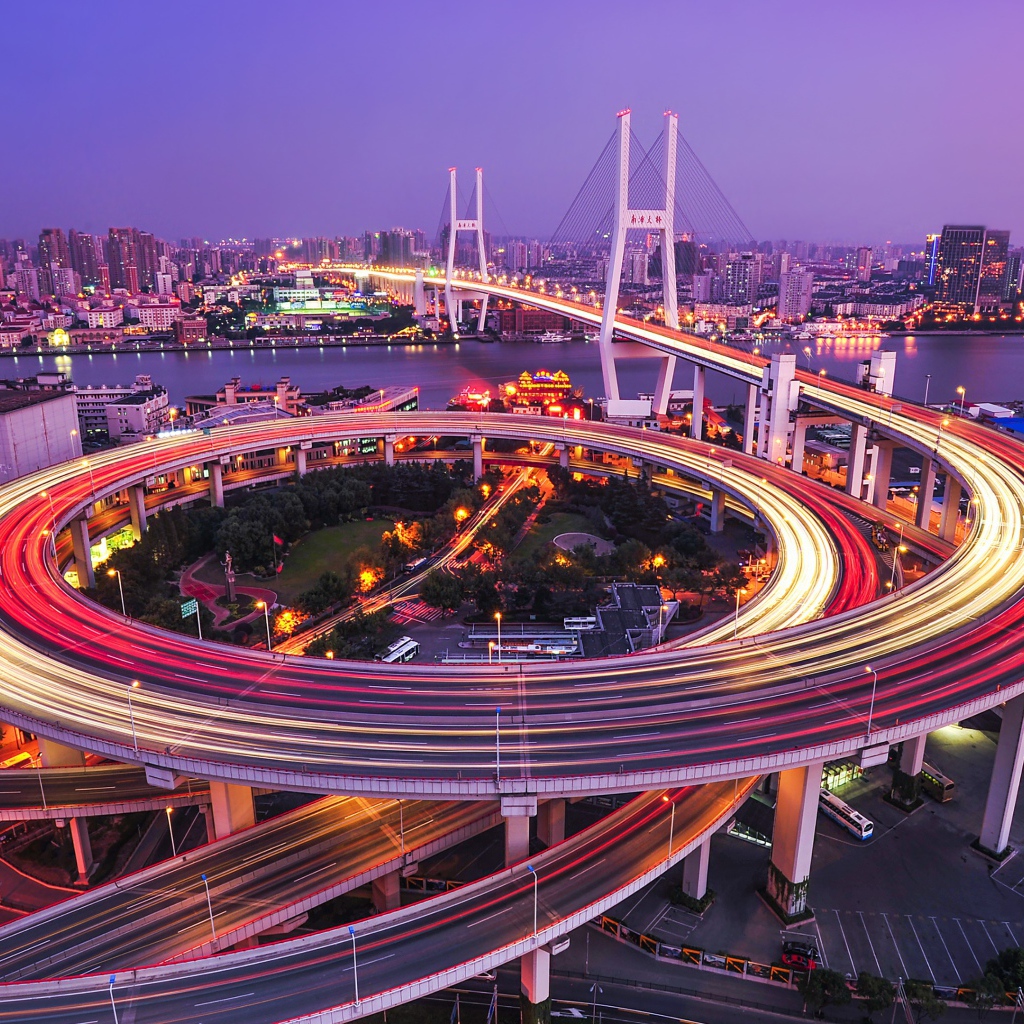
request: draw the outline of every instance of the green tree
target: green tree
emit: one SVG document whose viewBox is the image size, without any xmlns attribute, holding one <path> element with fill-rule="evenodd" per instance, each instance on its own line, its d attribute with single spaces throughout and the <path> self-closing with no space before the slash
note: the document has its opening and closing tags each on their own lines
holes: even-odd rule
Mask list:
<svg viewBox="0 0 1024 1024">
<path fill-rule="evenodd" d="M 420 588 L 420 598 L 430 607 L 438 608 L 447 613 L 456 611 L 461 605 L 465 597 L 465 589 L 461 579 L 447 572 L 433 571 L 424 581 Z"/>
<path fill-rule="evenodd" d="M 924 1024 L 924 1022 L 936 1020 L 944 1014 L 947 1008 L 946 1002 L 936 996 L 932 985 L 928 982 L 911 980 L 904 983 L 904 991 L 914 1017 L 915 1024 Z"/>
<path fill-rule="evenodd" d="M 873 1013 L 880 1012 L 892 1006 L 895 996 L 895 988 L 887 979 L 862 971 L 858 976 L 856 988 L 857 994 L 863 1001 L 862 1006 L 869 1019 Z"/>
<path fill-rule="evenodd" d="M 844 976 L 837 971 L 825 968 L 819 968 L 807 972 L 798 984 L 798 988 L 808 1008 L 817 1012 L 830 1005 L 845 1005 L 851 1001 L 851 995 Z"/>
<path fill-rule="evenodd" d="M 1009 947 L 987 962 L 985 969 L 986 975 L 990 974 L 998 978 L 1004 987 L 1005 991 L 1015 991 L 1020 987 L 1024 987 L 1024 950 L 1018 947 Z"/>
<path fill-rule="evenodd" d="M 341 576 L 331 570 L 320 575 L 313 587 L 301 594 L 297 600 L 298 607 L 307 614 L 315 615 L 335 604 L 348 602 L 352 596 L 354 585 L 351 573 Z"/>
<path fill-rule="evenodd" d="M 975 1010 L 978 1020 L 983 1019 L 993 1007 L 1005 999 L 1006 990 L 1000 978 L 993 974 L 987 973 L 983 976 L 972 980 L 965 986 L 968 990 L 964 996 L 964 1002 Z"/>
</svg>

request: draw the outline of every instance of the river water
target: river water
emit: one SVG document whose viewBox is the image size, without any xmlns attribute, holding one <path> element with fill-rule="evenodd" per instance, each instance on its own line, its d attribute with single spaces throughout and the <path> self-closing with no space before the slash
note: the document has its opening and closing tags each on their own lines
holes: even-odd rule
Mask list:
<svg viewBox="0 0 1024 1024">
<path fill-rule="evenodd" d="M 588 398 L 603 395 L 597 343 L 581 341 L 554 343 L 465 341 L 457 344 L 402 346 L 368 346 L 230 350 L 58 356 L 18 356 L 0 361 L 0 376 L 28 376 L 43 370 L 64 370 L 78 385 L 130 383 L 138 373 L 150 373 L 154 382 L 167 388 L 173 404 L 181 404 L 188 394 L 210 394 L 236 375 L 245 383 L 272 384 L 284 374 L 306 391 L 359 386 L 418 385 L 424 408 L 443 408 L 448 399 L 468 385 L 496 386 L 526 370 L 564 370 Z M 958 335 L 938 334 L 850 340 L 837 339 L 769 344 L 760 349 L 765 356 L 775 351 L 794 351 L 800 368 L 825 369 L 832 378 L 853 379 L 857 365 L 878 348 L 897 352 L 895 393 L 908 399 L 923 400 L 927 373 L 931 375 L 929 402 L 954 401 L 957 386 L 965 385 L 967 402 L 1024 400 L 1024 337 L 1008 335 Z M 623 398 L 653 389 L 656 361 L 633 359 L 620 363 L 620 385 Z M 709 372 L 706 393 L 716 403 L 744 401 L 744 387 L 731 379 Z M 690 388 L 691 373 L 684 363 L 678 366 L 675 387 Z"/>
</svg>

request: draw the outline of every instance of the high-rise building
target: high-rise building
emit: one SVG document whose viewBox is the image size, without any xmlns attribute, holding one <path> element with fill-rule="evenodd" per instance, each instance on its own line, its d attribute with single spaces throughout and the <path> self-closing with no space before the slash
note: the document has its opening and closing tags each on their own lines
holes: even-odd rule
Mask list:
<svg viewBox="0 0 1024 1024">
<path fill-rule="evenodd" d="M 857 262 L 856 267 L 857 281 L 861 283 L 866 283 L 870 282 L 873 262 L 873 251 L 871 247 L 859 247 L 857 250 Z"/>
<path fill-rule="evenodd" d="M 944 225 L 939 245 L 938 286 L 938 299 L 942 302 L 961 305 L 969 312 L 973 312 L 977 304 L 985 236 L 985 227 L 978 225 Z"/>
<path fill-rule="evenodd" d="M 94 236 L 71 229 L 69 233 L 69 249 L 71 266 L 79 275 L 83 283 L 96 285 L 100 283 L 98 267 L 102 262 L 101 253 L 98 252 Z"/>
<path fill-rule="evenodd" d="M 726 304 L 735 305 L 752 304 L 756 302 L 760 285 L 761 271 L 761 253 L 746 252 L 731 255 L 725 263 L 723 297 Z"/>
<path fill-rule="evenodd" d="M 928 234 L 926 238 L 924 253 L 924 283 L 929 287 L 934 287 L 938 281 L 939 255 L 941 236 L 937 234 Z"/>
<path fill-rule="evenodd" d="M 997 312 L 1001 308 L 1004 298 L 1009 250 L 1010 231 L 986 229 L 976 309 L 983 313 Z"/>
<path fill-rule="evenodd" d="M 107 241 L 110 284 L 113 289 L 125 289 L 133 295 L 139 291 L 138 259 L 136 249 L 136 231 L 131 228 L 118 228 L 110 227 Z"/>
<path fill-rule="evenodd" d="M 1024 251 L 1017 249 L 1010 253 L 1008 257 L 1003 297 L 1004 301 L 1009 303 L 1016 302 L 1019 298 L 1022 291 L 1022 277 L 1024 277 Z"/>
<path fill-rule="evenodd" d="M 67 239 L 62 228 L 44 228 L 41 232 L 39 238 L 39 266 L 48 268 L 52 265 L 62 268 L 71 268 L 70 252 Z"/>
<path fill-rule="evenodd" d="M 157 270 L 158 252 L 158 243 L 154 236 L 147 232 L 134 232 L 136 247 L 136 262 L 138 273 L 138 281 L 141 288 L 153 289 Z"/>
<path fill-rule="evenodd" d="M 777 313 L 779 319 L 791 322 L 802 320 L 810 311 L 813 291 L 813 273 L 804 269 L 784 272 L 780 277 Z"/>
</svg>

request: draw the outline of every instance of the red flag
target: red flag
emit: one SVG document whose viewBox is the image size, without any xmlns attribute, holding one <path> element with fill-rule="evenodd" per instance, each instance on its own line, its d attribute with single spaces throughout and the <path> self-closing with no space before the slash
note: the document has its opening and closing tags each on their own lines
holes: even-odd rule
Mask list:
<svg viewBox="0 0 1024 1024">
<path fill-rule="evenodd" d="M 273 540 L 275 544 L 283 546 L 285 542 L 275 534 L 273 536 Z"/>
</svg>

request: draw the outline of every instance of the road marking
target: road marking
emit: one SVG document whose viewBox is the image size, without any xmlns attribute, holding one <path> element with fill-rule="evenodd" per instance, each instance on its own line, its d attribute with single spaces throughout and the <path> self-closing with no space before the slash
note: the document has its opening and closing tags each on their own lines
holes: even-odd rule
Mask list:
<svg viewBox="0 0 1024 1024">
<path fill-rule="evenodd" d="M 957 924 L 972 957 L 975 961 L 977 967 L 980 973 L 982 968 L 980 963 L 967 936 L 959 919 L 953 919 Z"/>
<path fill-rule="evenodd" d="M 899 947 L 886 914 L 882 912 L 882 916 L 885 922 L 888 931 L 896 949 L 897 954 L 900 960 L 904 978 L 910 976 L 906 969 Z"/>
<path fill-rule="evenodd" d="M 816 921 L 814 925 L 818 941 L 818 949 L 824 966 L 827 968 L 829 967 L 827 956 L 824 946 L 820 930 Z"/>
<path fill-rule="evenodd" d="M 914 926 L 912 919 L 909 915 L 905 915 L 910 926 L 914 934 L 914 936 L 920 948 L 932 981 L 933 985 L 935 984 L 935 974 L 926 955 L 923 945 Z"/>
<path fill-rule="evenodd" d="M 858 911 L 858 916 L 859 916 L 868 941 L 869 947 L 876 964 L 876 968 L 879 975 L 884 977 L 869 933 L 865 922 L 863 912 Z"/>
<path fill-rule="evenodd" d="M 1014 945 L 1019 947 L 1019 943 L 1010 926 L 1008 922 L 1002 922 L 1007 931 L 1010 935 Z"/>
<path fill-rule="evenodd" d="M 247 998 L 253 996 L 255 992 L 249 992 L 219 999 L 193 1004 L 197 1007 L 215 1005 L 238 999 Z"/>
<path fill-rule="evenodd" d="M 959 971 L 942 934 L 935 917 L 930 917 L 931 920 L 941 941 L 954 973 L 955 977 L 959 982 L 960 976 Z"/>
<path fill-rule="evenodd" d="M 15 958 L 40 947 L 49 944 L 50 939 L 46 939 L 18 950 L 0 959 L 1 962 Z"/>
<path fill-rule="evenodd" d="M 856 966 L 852 956 L 852 954 L 842 923 L 840 912 L 835 910 L 836 917 L 848 956 L 854 976 L 858 974 Z"/>
<path fill-rule="evenodd" d="M 508 906 L 484 918 L 477 921 L 471 922 L 466 925 L 467 928 L 471 928 L 484 923 L 506 912 L 513 907 Z"/>
<path fill-rule="evenodd" d="M 993 947 L 997 955 L 998 955 L 1000 951 L 998 947 L 992 938 L 984 922 L 979 920 L 978 922 L 981 926 Z"/>
<path fill-rule="evenodd" d="M 604 862 L 606 858 L 601 858 L 600 860 L 589 865 L 569 877 L 570 881 L 578 877 Z"/>
<path fill-rule="evenodd" d="M 102 786 L 100 787 L 76 787 L 75 792 L 91 792 L 113 790 L 117 788 L 114 786 Z"/>
</svg>

